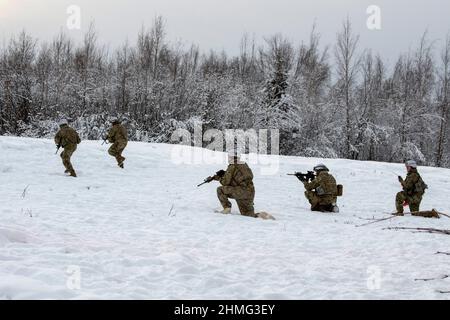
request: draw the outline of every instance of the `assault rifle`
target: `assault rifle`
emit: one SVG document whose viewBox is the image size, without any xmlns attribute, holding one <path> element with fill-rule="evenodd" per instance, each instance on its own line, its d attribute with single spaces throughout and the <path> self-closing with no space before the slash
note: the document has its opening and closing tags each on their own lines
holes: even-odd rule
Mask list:
<svg viewBox="0 0 450 320">
<path fill-rule="evenodd" d="M 59 145 L 58 143 L 57 148 L 55 155 L 57 155 L 61 147 L 60 143 Z"/>
<path fill-rule="evenodd" d="M 309 172 L 305 174 L 300 172 L 297 172 L 293 174 L 288 174 L 288 176 L 295 176 L 302 182 L 309 182 L 315 180 L 316 177 L 314 172 L 312 171 L 307 171 Z"/>
<path fill-rule="evenodd" d="M 102 137 L 101 135 L 103 141 L 102 146 L 105 144 L 108 144 L 108 134 L 107 136 L 106 131 L 105 129 L 102 133 Z"/>
<path fill-rule="evenodd" d="M 221 178 L 225 176 L 225 172 L 224 170 L 220 170 L 213 176 L 206 178 L 203 183 L 200 184 L 196 187 L 200 187 L 206 184 L 210 183 L 218 178 Z"/>
</svg>

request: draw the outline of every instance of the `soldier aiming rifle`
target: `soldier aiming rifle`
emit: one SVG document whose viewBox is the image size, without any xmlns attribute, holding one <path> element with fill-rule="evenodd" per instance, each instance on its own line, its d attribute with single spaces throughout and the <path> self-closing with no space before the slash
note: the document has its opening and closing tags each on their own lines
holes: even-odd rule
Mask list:
<svg viewBox="0 0 450 320">
<path fill-rule="evenodd" d="M 288 174 L 288 176 L 295 176 L 302 182 L 309 182 L 315 180 L 316 176 L 314 172 L 312 171 L 307 171 L 309 172 L 305 174 L 300 172 L 297 172 L 293 174 Z"/>
</svg>

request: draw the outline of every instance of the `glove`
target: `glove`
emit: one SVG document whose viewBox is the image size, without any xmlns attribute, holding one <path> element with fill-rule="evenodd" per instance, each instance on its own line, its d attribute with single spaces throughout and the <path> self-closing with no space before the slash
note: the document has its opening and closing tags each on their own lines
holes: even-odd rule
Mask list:
<svg viewBox="0 0 450 320">
<path fill-rule="evenodd" d="M 398 176 L 398 179 L 400 183 L 403 183 L 404 181 L 402 177 L 400 176 Z"/>
<path fill-rule="evenodd" d="M 226 172 L 223 170 L 221 170 L 217 172 L 216 175 L 221 178 L 225 176 Z"/>
</svg>

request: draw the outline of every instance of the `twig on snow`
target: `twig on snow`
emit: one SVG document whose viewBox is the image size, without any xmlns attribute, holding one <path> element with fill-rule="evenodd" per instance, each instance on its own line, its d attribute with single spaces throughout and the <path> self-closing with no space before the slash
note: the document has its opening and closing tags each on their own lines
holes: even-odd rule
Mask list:
<svg viewBox="0 0 450 320">
<path fill-rule="evenodd" d="M 413 281 L 425 281 L 425 282 L 438 280 L 442 280 L 446 279 L 450 277 L 449 275 L 445 275 L 439 278 L 435 278 L 423 279 L 416 279 Z"/>
<path fill-rule="evenodd" d="M 403 230 L 410 230 L 422 233 L 432 233 L 441 234 L 450 235 L 450 230 L 443 230 L 431 228 L 415 228 L 397 227 L 390 227 L 382 229 L 385 230 L 396 230 L 394 231 Z"/>
<path fill-rule="evenodd" d="M 437 252 L 434 254 L 439 255 L 437 254 L 446 255 L 450 255 L 450 253 L 446 252 Z"/>
<path fill-rule="evenodd" d="M 372 221 L 368 223 L 356 226 L 357 227 L 361 227 L 377 223 L 393 219 L 399 217 L 397 216 L 393 216 L 385 218 L 381 219 L 378 219 L 374 221 Z"/>
<path fill-rule="evenodd" d="M 450 218 L 450 215 L 445 214 L 440 212 L 438 212 L 438 214 L 444 216 L 448 218 Z"/>
<path fill-rule="evenodd" d="M 171 217 L 172 216 L 173 208 L 174 210 L 174 206 L 173 204 L 169 212 L 168 216 Z"/>
<path fill-rule="evenodd" d="M 25 189 L 23 190 L 22 194 L 22 198 L 25 198 L 26 197 L 26 193 L 28 189 L 30 186 L 31 185 L 27 185 Z"/>
</svg>

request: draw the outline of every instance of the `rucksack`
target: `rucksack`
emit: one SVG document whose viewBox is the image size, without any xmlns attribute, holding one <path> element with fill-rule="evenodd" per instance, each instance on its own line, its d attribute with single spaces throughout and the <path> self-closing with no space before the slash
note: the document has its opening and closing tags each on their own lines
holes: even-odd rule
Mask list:
<svg viewBox="0 0 450 320">
<path fill-rule="evenodd" d="M 422 178 L 419 175 L 419 180 L 416 184 L 415 187 L 415 192 L 417 193 L 421 193 L 423 194 L 428 189 L 428 185 L 424 182 Z"/>
</svg>

